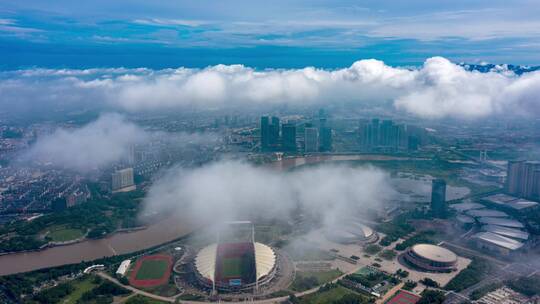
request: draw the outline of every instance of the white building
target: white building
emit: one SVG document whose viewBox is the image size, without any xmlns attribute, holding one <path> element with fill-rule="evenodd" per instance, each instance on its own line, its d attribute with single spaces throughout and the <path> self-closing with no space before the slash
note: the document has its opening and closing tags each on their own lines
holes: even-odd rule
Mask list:
<svg viewBox="0 0 540 304">
<path fill-rule="evenodd" d="M 121 276 L 125 276 L 126 273 L 129 268 L 130 264 L 131 264 L 131 260 L 124 260 L 117 269 L 116 274 Z"/>
<path fill-rule="evenodd" d="M 478 303 L 493 304 L 513 304 L 530 303 L 527 298 L 521 294 L 514 291 L 506 287 L 502 287 L 487 294 L 478 300 Z"/>
<path fill-rule="evenodd" d="M 128 168 L 124 169 L 115 171 L 112 175 L 112 189 L 113 193 L 118 192 L 126 192 L 131 191 L 136 189 L 134 182 L 134 177 L 133 168 Z"/>
</svg>

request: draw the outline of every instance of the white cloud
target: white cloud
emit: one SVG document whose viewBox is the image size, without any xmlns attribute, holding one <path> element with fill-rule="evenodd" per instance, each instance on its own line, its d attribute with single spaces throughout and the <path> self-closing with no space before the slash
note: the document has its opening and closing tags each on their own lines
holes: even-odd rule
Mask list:
<svg viewBox="0 0 540 304">
<path fill-rule="evenodd" d="M 50 162 L 56 166 L 77 170 L 82 172 L 110 164 L 126 158 L 130 145 L 143 142 L 147 139 L 148 134 L 134 124 L 126 121 L 123 117 L 117 114 L 105 114 L 98 118 L 97 120 L 77 129 L 58 129 L 51 134 L 41 138 L 22 156 L 23 161 L 29 159 Z"/>
<path fill-rule="evenodd" d="M 390 186 L 388 174 L 372 167 L 354 168 L 345 166 L 325 165 L 287 172 L 249 165 L 245 163 L 233 161 L 222 161 L 193 169 L 172 169 L 152 185 L 145 200 L 145 212 L 161 211 L 171 214 L 175 213 L 205 222 L 209 219 L 232 220 L 244 219 L 256 216 L 272 218 L 276 217 L 285 218 L 290 215 L 290 211 L 300 206 L 324 219 L 326 224 L 331 224 L 337 221 L 356 215 L 359 210 L 366 211 L 369 207 L 376 208 L 391 198 L 395 193 Z"/>
<path fill-rule="evenodd" d="M 518 76 L 505 70 L 484 73 L 467 71 L 442 57 L 429 58 L 419 69 L 410 69 L 391 67 L 378 60 L 361 60 L 346 68 L 335 70 L 327 70 L 310 67 L 300 69 L 278 70 L 257 70 L 241 65 L 218 65 L 200 69 L 183 68 L 158 70 L 142 69 L 40 70 L 28 70 L 13 72 L 5 72 L 0 81 L 0 93 L 5 97 L 2 103 L 9 104 L 15 100 L 20 102 L 23 95 L 28 102 L 52 102 L 56 99 L 63 102 L 99 102 L 129 111 L 141 111 L 151 109 L 166 109 L 185 106 L 218 107 L 255 104 L 300 104 L 304 105 L 343 102 L 358 105 L 393 102 L 396 109 L 429 118 L 453 117 L 462 118 L 474 118 L 503 113 L 536 115 L 540 114 L 540 102 L 537 97 L 540 90 L 540 72 L 533 72 Z"/>
</svg>

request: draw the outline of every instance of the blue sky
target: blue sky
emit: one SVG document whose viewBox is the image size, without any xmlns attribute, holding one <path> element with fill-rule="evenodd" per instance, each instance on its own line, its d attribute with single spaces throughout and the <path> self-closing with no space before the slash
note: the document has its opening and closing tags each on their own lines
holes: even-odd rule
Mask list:
<svg viewBox="0 0 540 304">
<path fill-rule="evenodd" d="M 259 68 L 288 68 L 310 66 L 333 68 L 348 66 L 358 59 L 376 58 L 393 65 L 420 65 L 427 57 L 444 56 L 456 62 L 485 62 L 540 65 L 540 4 L 536 1 L 420 1 L 416 0 L 404 1 L 317 1 L 214 1 L 198 0 L 194 1 L 102 0 L 85 1 L 3 0 L 0 4 L 0 69 L 11 69 L 37 66 L 44 67 L 142 67 L 159 68 L 185 66 L 200 67 L 222 63 L 228 64 L 239 63 Z"/>
</svg>

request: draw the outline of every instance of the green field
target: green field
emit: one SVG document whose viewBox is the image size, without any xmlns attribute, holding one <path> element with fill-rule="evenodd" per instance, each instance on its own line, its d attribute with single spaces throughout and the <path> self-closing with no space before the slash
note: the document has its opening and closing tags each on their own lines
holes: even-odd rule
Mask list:
<svg viewBox="0 0 540 304">
<path fill-rule="evenodd" d="M 53 227 L 49 228 L 49 233 L 47 236 L 54 242 L 64 242 L 77 239 L 82 237 L 85 234 L 79 229 L 68 228 L 62 227 Z"/>
<path fill-rule="evenodd" d="M 89 291 L 99 285 L 93 282 L 93 278 L 90 276 L 82 280 L 78 280 L 74 281 L 73 285 L 75 289 L 67 297 L 63 299 L 62 303 L 65 304 L 76 304 L 77 302 L 85 292 Z"/>
<path fill-rule="evenodd" d="M 159 279 L 164 276 L 168 269 L 168 261 L 164 260 L 144 260 L 136 275 L 136 280 L 146 280 Z"/>
<path fill-rule="evenodd" d="M 312 272 L 298 271 L 294 280 L 289 288 L 295 291 L 304 291 L 323 284 L 333 280 L 337 278 L 344 273 L 336 269 L 331 269 L 333 270 L 326 271 Z"/>
<path fill-rule="evenodd" d="M 321 304 L 332 303 L 338 300 L 347 295 L 352 295 L 360 301 L 363 297 L 363 296 L 353 291 L 341 286 L 336 286 L 338 287 L 332 289 L 321 292 L 319 292 L 300 298 L 300 304 Z M 355 303 L 354 301 L 350 303 Z M 361 301 L 357 303 L 362 303 Z"/>
<path fill-rule="evenodd" d="M 224 258 L 222 261 L 222 277 L 239 277 L 242 275 L 243 271 L 242 262 L 242 258 Z"/>
</svg>

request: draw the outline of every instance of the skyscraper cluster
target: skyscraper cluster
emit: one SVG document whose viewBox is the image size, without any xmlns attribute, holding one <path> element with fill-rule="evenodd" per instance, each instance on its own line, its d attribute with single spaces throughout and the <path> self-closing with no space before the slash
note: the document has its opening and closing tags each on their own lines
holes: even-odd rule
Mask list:
<svg viewBox="0 0 540 304">
<path fill-rule="evenodd" d="M 368 150 L 378 149 L 387 150 L 417 150 L 422 141 L 425 137 L 425 131 L 421 128 L 414 126 L 400 124 L 396 124 L 391 120 L 384 120 L 380 121 L 377 117 L 369 121 L 361 121 L 359 128 L 359 140 L 362 147 Z"/>
<path fill-rule="evenodd" d="M 508 193 L 515 196 L 531 199 L 540 199 L 540 162 L 536 161 L 509 161 L 508 163 L 507 176 L 505 188 Z"/>
<path fill-rule="evenodd" d="M 295 153 L 297 150 L 298 145 L 297 142 L 298 129 L 295 123 L 285 123 L 281 125 L 278 117 L 262 116 L 260 124 L 260 135 L 261 151 L 279 151 Z M 303 140 L 304 144 L 304 152 L 327 152 L 332 150 L 332 129 L 326 125 L 326 114 L 319 112 L 319 124 L 317 127 L 312 123 L 305 123 L 304 128 Z"/>
</svg>

